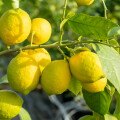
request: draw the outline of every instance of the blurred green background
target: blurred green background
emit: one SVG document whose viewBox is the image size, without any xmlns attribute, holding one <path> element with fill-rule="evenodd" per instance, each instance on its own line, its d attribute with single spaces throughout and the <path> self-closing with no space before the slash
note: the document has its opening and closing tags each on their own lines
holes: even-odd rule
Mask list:
<svg viewBox="0 0 120 120">
<path fill-rule="evenodd" d="M 52 27 L 52 35 L 50 39 L 46 44 L 50 44 L 58 41 L 59 39 L 60 29 L 59 31 L 63 10 L 64 0 L 20 0 L 20 8 L 24 10 L 30 15 L 31 19 L 41 17 L 46 19 L 51 23 Z M 103 5 L 101 0 L 95 0 L 95 2 L 91 5 L 88 7 L 84 6 L 82 7 L 78 7 L 74 0 L 68 0 L 67 10 L 67 14 L 70 11 L 74 12 L 83 13 L 94 16 L 100 16 L 104 17 L 104 10 Z M 120 25 L 120 0 L 105 0 L 108 9 L 107 13 L 108 15 L 108 19 Z M 15 52 L 16 53 L 12 53 L 2 56 L 0 56 L 0 77 L 1 77 L 6 74 L 7 66 L 9 62 L 17 53 Z M 76 40 L 78 37 L 79 36 L 72 32 L 68 25 L 69 24 L 66 24 L 64 29 L 64 33 L 63 40 Z M 63 57 L 56 48 L 52 49 L 47 49 L 49 52 L 52 58 L 52 60 L 58 59 L 62 59 Z M 7 0 L 0 0 L 0 16 L 6 11 L 9 9 L 4 3 Z M 26 40 L 24 42 L 14 46 L 11 46 L 11 48 L 14 48 L 28 45 L 30 43 Z M 2 51 L 6 49 L 6 45 L 0 39 L 0 51 Z M 38 118 L 32 120 L 51 120 L 49 119 L 44 119 L 38 117 Z M 114 109 L 114 103 L 111 105 L 113 105 L 112 109 Z M 65 99 L 69 98 L 69 94 Z M 73 101 L 74 96 L 71 98 Z M 65 51 L 67 55 L 67 51 L 65 49 Z M 120 38 L 118 38 L 118 42 L 119 40 Z M 76 97 L 75 99 L 77 99 Z M 27 106 L 26 104 L 25 106 Z"/>
</svg>

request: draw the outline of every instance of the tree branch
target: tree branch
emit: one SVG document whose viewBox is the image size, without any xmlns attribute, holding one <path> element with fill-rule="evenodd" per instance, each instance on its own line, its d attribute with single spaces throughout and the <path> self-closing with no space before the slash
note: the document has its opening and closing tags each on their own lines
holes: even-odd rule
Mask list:
<svg viewBox="0 0 120 120">
<path fill-rule="evenodd" d="M 77 41 L 69 43 L 58 45 L 60 44 L 53 44 L 55 43 L 47 45 L 42 45 L 30 46 L 18 48 L 11 49 L 5 50 L 0 52 L 0 56 L 2 56 L 2 55 L 14 52 L 24 50 L 31 49 L 44 48 L 54 48 L 63 47 L 76 45 L 82 43 L 96 43 L 105 45 L 116 48 L 120 48 L 120 46 L 118 46 L 110 45 L 110 44 L 97 41 Z"/>
</svg>

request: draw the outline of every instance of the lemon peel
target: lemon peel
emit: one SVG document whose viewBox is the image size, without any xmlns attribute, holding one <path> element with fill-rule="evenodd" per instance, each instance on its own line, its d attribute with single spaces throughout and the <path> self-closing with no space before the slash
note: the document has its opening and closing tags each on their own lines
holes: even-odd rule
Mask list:
<svg viewBox="0 0 120 120">
<path fill-rule="evenodd" d="M 58 94 L 62 94 L 68 87 L 70 83 L 71 79 L 71 74 L 69 69 L 69 65 L 67 61 L 63 60 L 55 60 L 57 61 L 52 61 L 49 65 L 48 64 L 44 70 L 43 70 L 41 78 L 41 83 L 42 87 L 47 94 L 48 95 Z"/>
<path fill-rule="evenodd" d="M 11 9 L 7 11 L 1 16 L 0 21 L 0 36 L 5 44 L 10 45 L 14 45 L 22 42 L 27 39 L 28 36 L 30 32 L 31 28 L 31 20 L 29 16 L 26 12 L 19 8 L 15 9 Z"/>
<path fill-rule="evenodd" d="M 14 90 L 23 94 L 26 95 L 31 91 L 37 87 L 39 81 L 40 75 L 41 74 L 40 71 L 39 67 L 37 63 L 37 62 L 27 55 L 23 55 L 23 54 L 17 56 L 11 60 L 8 66 L 7 73 L 7 77 L 10 85 Z"/>
</svg>

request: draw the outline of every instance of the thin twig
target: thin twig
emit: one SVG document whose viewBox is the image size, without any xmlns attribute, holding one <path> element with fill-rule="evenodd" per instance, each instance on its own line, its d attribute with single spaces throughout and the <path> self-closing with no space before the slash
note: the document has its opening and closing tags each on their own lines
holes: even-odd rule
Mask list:
<svg viewBox="0 0 120 120">
<path fill-rule="evenodd" d="M 107 8 L 104 0 L 102 0 L 104 8 L 104 15 L 107 20 Z"/>
<path fill-rule="evenodd" d="M 65 18 L 66 10 L 67 4 L 67 0 L 65 0 L 64 5 L 63 11 L 62 22 Z M 63 43 L 62 42 L 62 38 L 64 33 L 63 28 L 63 26 L 60 30 L 60 31 L 59 44 Z"/>
<path fill-rule="evenodd" d="M 82 43 L 96 43 L 105 45 L 116 48 L 120 48 L 120 46 L 118 46 L 110 45 L 110 44 L 97 41 L 79 41 L 81 42 L 77 41 L 76 42 L 72 42 L 71 44 L 71 42 L 69 43 L 58 45 L 60 44 L 56 44 L 52 43 L 54 44 L 44 45 L 40 45 L 30 46 L 18 48 L 8 49 L 10 50 L 5 50 L 0 52 L 0 56 L 4 55 L 5 54 L 11 53 L 12 52 L 16 52 L 22 50 L 32 49 L 43 48 L 58 48 L 58 46 L 61 47 L 72 46 Z"/>
</svg>

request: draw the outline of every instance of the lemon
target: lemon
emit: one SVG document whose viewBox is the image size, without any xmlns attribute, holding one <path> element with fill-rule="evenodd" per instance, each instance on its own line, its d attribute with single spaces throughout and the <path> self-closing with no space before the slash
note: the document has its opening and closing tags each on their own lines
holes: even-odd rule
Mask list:
<svg viewBox="0 0 120 120">
<path fill-rule="evenodd" d="M 49 54 L 46 49 L 42 48 L 38 48 L 33 50 L 31 49 L 22 51 L 20 54 L 25 54 L 30 56 L 28 57 L 32 57 L 38 64 L 40 68 L 41 73 L 45 67 L 51 62 L 51 58 Z"/>
<path fill-rule="evenodd" d="M 7 73 L 8 80 L 10 85 L 14 90 L 23 94 L 26 95 L 31 91 L 34 89 L 35 89 L 38 84 L 40 75 L 40 70 L 38 65 L 35 60 L 34 60 L 30 57 L 27 55 L 22 55 L 24 54 L 20 55 L 19 55 L 12 59 L 9 64 L 8 66 Z"/>
<path fill-rule="evenodd" d="M 88 6 L 94 2 L 94 0 L 75 0 L 79 7 L 80 6 Z"/>
<path fill-rule="evenodd" d="M 2 120 L 7 119 L 5 120 L 10 119 L 18 115 L 20 111 L 21 107 L 23 103 L 23 101 L 21 97 L 20 97 L 14 92 L 6 90 L 0 90 L 0 119 Z"/>
<path fill-rule="evenodd" d="M 71 79 L 71 74 L 69 69 L 69 65 L 67 61 L 63 60 L 55 60 L 57 61 L 52 61 L 49 65 L 48 64 L 44 70 L 43 70 L 41 78 L 41 83 L 42 87 L 45 91 L 47 94 L 48 95 L 58 94 L 62 94 L 68 87 L 70 83 Z"/>
<path fill-rule="evenodd" d="M 94 53 L 89 51 L 84 51 L 79 53 L 78 53 L 71 57 L 69 61 L 71 71 L 74 77 L 84 83 L 91 83 L 96 81 L 103 77 L 104 77 L 104 73 L 103 73 L 101 64 L 98 56 L 96 56 L 98 55 Z"/>
<path fill-rule="evenodd" d="M 107 78 L 100 78 L 102 79 L 95 81 L 97 82 L 91 83 L 81 83 L 83 88 L 88 91 L 91 92 L 95 93 L 96 92 L 104 91 L 104 89 L 107 83 Z"/>
<path fill-rule="evenodd" d="M 10 45 L 14 45 L 22 42 L 26 39 L 27 39 L 28 36 L 30 32 L 31 28 L 31 20 L 29 16 L 26 12 L 19 8 L 15 9 L 13 9 L 9 10 L 3 14 L 1 18 L 0 19 L 0 36 L 4 42 L 5 44 Z"/>
<path fill-rule="evenodd" d="M 32 30 L 33 31 L 35 32 L 33 39 L 33 43 L 37 44 L 39 44 L 37 45 L 42 44 L 48 41 L 51 35 L 52 30 L 51 27 L 50 23 L 45 19 L 41 18 L 36 18 L 32 20 L 31 31 L 31 33 L 28 38 L 28 41 L 31 41 Z"/>
</svg>

